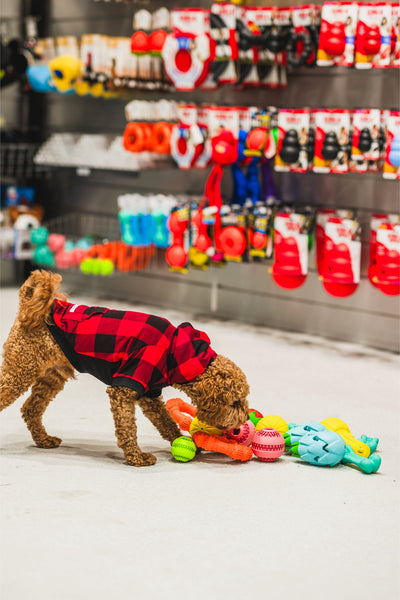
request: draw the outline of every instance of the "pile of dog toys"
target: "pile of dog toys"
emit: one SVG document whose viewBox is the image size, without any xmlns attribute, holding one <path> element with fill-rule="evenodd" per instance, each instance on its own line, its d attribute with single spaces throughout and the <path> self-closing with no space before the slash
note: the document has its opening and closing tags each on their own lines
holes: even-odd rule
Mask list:
<svg viewBox="0 0 400 600">
<path fill-rule="evenodd" d="M 199 421 L 196 416 L 196 408 L 180 399 L 176 398 L 167 401 L 166 407 L 181 429 L 190 433 L 190 437 L 182 435 L 173 442 L 171 450 L 175 459 L 180 462 L 188 462 L 195 457 L 199 449 L 221 453 L 243 462 L 250 460 L 254 455 L 263 462 L 274 462 L 285 452 L 315 466 L 334 466 L 340 463 L 356 467 L 366 474 L 377 473 L 382 460 L 376 452 L 379 440 L 363 435 L 358 440 L 354 437 L 346 423 L 336 418 L 328 418 L 321 422 L 309 421 L 299 424 L 288 424 L 283 418 L 276 415 L 263 416 L 258 410 L 249 409 L 249 419 L 238 429 L 223 431 Z"/>
</svg>

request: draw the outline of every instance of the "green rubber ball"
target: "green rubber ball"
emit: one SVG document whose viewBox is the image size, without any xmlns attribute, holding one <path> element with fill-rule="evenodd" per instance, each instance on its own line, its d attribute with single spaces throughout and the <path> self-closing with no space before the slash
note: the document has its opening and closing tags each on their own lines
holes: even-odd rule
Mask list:
<svg viewBox="0 0 400 600">
<path fill-rule="evenodd" d="M 39 246 L 46 244 L 49 234 L 49 233 L 46 227 L 41 226 L 37 228 L 36 228 L 31 231 L 30 238 L 32 244 Z"/>
<path fill-rule="evenodd" d="M 85 274 L 91 274 L 93 271 L 93 267 L 92 262 L 93 264 L 93 259 L 89 258 L 86 258 L 81 262 L 80 267 L 81 272 Z"/>
<path fill-rule="evenodd" d="M 92 261 L 92 269 L 91 273 L 94 275 L 100 275 L 101 273 L 102 264 L 102 260 L 98 258 L 93 258 Z"/>
<path fill-rule="evenodd" d="M 182 436 L 175 439 L 172 444 L 171 448 L 171 452 L 175 459 L 180 462 L 187 462 L 191 460 L 195 457 L 197 448 L 191 437 Z"/>
<path fill-rule="evenodd" d="M 101 275 L 106 276 L 110 275 L 113 273 L 114 269 L 114 264 L 112 260 L 108 259 L 103 259 L 101 262 L 101 272 L 100 270 Z"/>
<path fill-rule="evenodd" d="M 55 265 L 54 257 L 48 246 L 43 246 L 41 245 L 36 248 L 33 253 L 33 261 L 39 265 L 51 267 L 54 267 Z"/>
</svg>

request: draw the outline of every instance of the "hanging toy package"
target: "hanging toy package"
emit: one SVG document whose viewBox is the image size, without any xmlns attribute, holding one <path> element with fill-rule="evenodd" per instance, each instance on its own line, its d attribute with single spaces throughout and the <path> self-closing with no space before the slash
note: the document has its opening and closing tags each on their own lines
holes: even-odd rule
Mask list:
<svg viewBox="0 0 400 600">
<path fill-rule="evenodd" d="M 224 167 L 230 166 L 238 160 L 239 113 L 237 108 L 231 107 L 211 107 L 209 117 L 211 148 L 212 168 L 206 182 L 203 201 L 199 210 L 203 213 L 202 220 L 208 227 L 209 236 L 213 243 L 207 250 L 212 264 L 224 264 L 224 252 L 220 243 L 221 227 L 221 217 L 220 210 L 223 204 L 221 189 L 221 184 L 224 172 Z"/>
<path fill-rule="evenodd" d="M 195 153 L 197 157 L 193 164 L 194 168 L 199 168 L 204 169 L 210 165 L 212 152 L 209 130 L 210 126 L 210 115 L 211 105 L 203 104 L 197 107 L 197 124 L 203 141 L 198 149 Z"/>
<path fill-rule="evenodd" d="M 152 14 L 152 30 L 149 36 L 150 71 L 151 75 L 151 79 L 156 89 L 168 90 L 172 87 L 166 76 L 164 69 L 162 55 L 162 50 L 167 36 L 171 29 L 171 16 L 169 11 L 166 7 L 161 7 Z"/>
<path fill-rule="evenodd" d="M 329 218 L 335 216 L 337 214 L 335 209 L 318 209 L 317 213 L 316 222 L 316 261 L 317 271 L 319 275 L 322 275 L 324 260 L 325 238 L 325 230 L 326 224 Z"/>
<path fill-rule="evenodd" d="M 397 3 L 392 3 L 392 22 L 391 43 L 391 47 L 390 66 L 394 68 L 400 68 L 400 5 L 397 1 Z"/>
<path fill-rule="evenodd" d="M 383 293 L 387 295 L 395 296 L 400 294 L 400 215 L 394 215 L 382 214 L 384 215 L 372 215 L 371 221 L 370 262 L 368 273 L 368 278 L 373 285 Z"/>
<path fill-rule="evenodd" d="M 387 131 L 387 125 L 388 119 L 391 113 L 391 110 L 381 110 L 380 113 L 379 138 L 378 137 L 379 145 L 379 157 L 377 161 L 368 161 L 368 172 L 378 172 L 382 173 L 384 171 L 385 155 L 386 151 Z"/>
<path fill-rule="evenodd" d="M 225 260 L 230 261 L 239 262 L 247 261 L 248 257 L 247 254 L 246 213 L 244 207 L 237 205 L 223 205 L 221 208 L 221 229 L 218 240 L 219 246 L 224 254 Z"/>
<path fill-rule="evenodd" d="M 367 172 L 371 162 L 378 162 L 380 155 L 380 141 L 379 143 L 380 134 L 381 114 L 379 109 L 358 109 L 353 112 L 352 125 L 352 133 L 351 137 L 352 141 L 351 158 L 351 162 L 349 166 L 349 170 L 355 172 Z"/>
<path fill-rule="evenodd" d="M 173 33 L 167 36 L 162 51 L 165 71 L 177 90 L 188 91 L 192 90 L 199 86 L 207 77 L 211 62 L 215 57 L 215 43 L 209 36 L 210 24 L 209 11 L 198 8 L 186 8 L 182 9 L 173 9 L 171 17 L 172 21 Z"/>
<path fill-rule="evenodd" d="M 236 29 L 238 42 L 237 69 L 237 73 L 236 84 L 238 88 L 244 87 L 257 86 L 259 83 L 257 68 L 254 59 L 254 46 L 257 42 L 259 46 L 263 39 L 259 36 L 255 36 L 248 25 L 248 10 L 242 6 L 236 6 Z"/>
<path fill-rule="evenodd" d="M 262 203 L 257 203 L 256 205 L 248 207 L 247 222 L 248 248 L 249 259 L 253 262 L 261 263 L 272 258 L 273 247 L 272 238 L 272 226 L 275 212 L 275 208 L 272 204 L 268 206 Z"/>
<path fill-rule="evenodd" d="M 328 294 L 337 297 L 346 297 L 354 293 L 358 287 L 360 280 L 360 269 L 361 247 L 360 235 L 361 231 L 360 224 L 356 218 L 351 219 L 338 216 L 332 216 L 327 219 L 325 226 L 325 232 L 323 254 L 323 259 L 321 269 L 321 277 L 323 285 Z"/>
<path fill-rule="evenodd" d="M 383 171 L 383 177 L 386 179 L 400 179 L 400 111 L 391 111 L 387 118 L 387 133 L 386 138 L 385 159 Z"/>
<path fill-rule="evenodd" d="M 246 20 L 248 29 L 252 32 L 253 36 L 253 62 L 256 66 L 258 85 L 269 88 L 279 88 L 279 74 L 277 66 L 275 63 L 275 55 L 268 46 L 268 40 L 272 30 L 273 18 L 273 7 L 249 7 L 246 12 Z"/>
<path fill-rule="evenodd" d="M 133 19 L 133 34 L 130 41 L 131 51 L 136 58 L 137 63 L 136 68 L 136 83 L 139 88 L 148 88 L 151 86 L 155 86 L 151 79 L 151 59 L 149 42 L 149 38 L 152 26 L 152 14 L 144 8 L 135 12 Z"/>
<path fill-rule="evenodd" d="M 215 255 L 214 246 L 214 228 L 216 220 L 217 207 L 192 205 L 190 214 L 189 257 L 191 266 L 204 270 L 208 269 L 211 258 Z"/>
<path fill-rule="evenodd" d="M 212 4 L 210 16 L 210 35 L 215 45 L 215 57 L 210 64 L 210 72 L 201 87 L 202 89 L 215 90 L 219 85 L 228 84 L 234 84 L 236 80 L 235 62 L 238 56 L 238 49 L 236 37 L 236 5 L 222 2 Z"/>
<path fill-rule="evenodd" d="M 291 29 L 291 9 L 287 8 L 261 7 L 239 7 L 237 15 L 237 28 L 239 39 L 238 84 L 246 87 L 253 86 L 259 86 L 276 89 L 286 87 L 287 83 L 286 62 L 286 50 Z"/>
<path fill-rule="evenodd" d="M 169 12 L 164 6 L 152 13 L 144 9 L 139 10 L 134 14 L 133 21 L 133 34 L 130 41 L 132 56 L 136 58 L 135 71 L 131 76 L 128 87 L 137 87 L 141 89 L 156 89 L 169 90 L 171 86 L 165 75 L 162 56 L 162 50 L 166 40 L 167 36 L 171 29 L 171 18 Z M 126 62 L 126 55 L 122 59 Z"/>
<path fill-rule="evenodd" d="M 263 150 L 263 155 L 261 163 L 261 198 L 267 205 L 276 203 L 279 198 L 279 194 L 274 179 L 273 170 L 279 134 L 278 125 L 278 120 L 279 110 L 273 106 L 268 106 L 265 110 L 261 112 L 260 118 L 263 125 L 269 129 L 268 138 Z"/>
<path fill-rule="evenodd" d="M 348 165 L 351 148 L 349 143 L 350 125 L 350 111 L 345 109 L 325 109 L 314 111 L 315 142 L 313 171 L 319 173 L 346 173 L 348 170 Z"/>
<path fill-rule="evenodd" d="M 275 152 L 275 146 L 271 131 L 271 126 L 272 114 L 270 109 L 274 110 L 274 107 L 268 107 L 265 111 L 256 107 L 248 107 L 248 113 L 245 108 L 241 109 L 242 121 L 241 129 L 247 132 L 244 142 L 244 146 L 243 153 L 245 157 L 258 159 L 260 160 L 266 157 L 272 157 Z M 259 196 L 251 198 L 253 202 L 257 200 Z"/>
<path fill-rule="evenodd" d="M 355 51 L 355 67 L 359 69 L 386 68 L 390 66 L 391 43 L 392 17 L 392 7 L 388 2 L 360 3 L 359 14 L 359 18 L 356 32 Z"/>
<path fill-rule="evenodd" d="M 307 150 L 310 118 L 310 112 L 306 109 L 280 109 L 278 116 L 278 140 L 277 149 L 275 157 L 275 170 L 285 172 L 289 171 L 302 173 L 308 171 L 308 154 Z"/>
<path fill-rule="evenodd" d="M 308 170 L 313 171 L 314 164 L 315 148 L 315 116 L 318 111 L 315 109 L 311 109 L 309 115 L 309 128 L 308 135 L 307 152 Z"/>
<path fill-rule="evenodd" d="M 320 24 L 320 7 L 312 4 L 307 5 L 292 7 L 291 19 L 293 27 L 292 27 L 287 48 L 287 61 L 289 65 L 293 67 L 306 66 L 310 67 L 315 65 L 318 46 L 318 35 Z"/>
<path fill-rule="evenodd" d="M 274 218 L 274 262 L 271 271 L 274 282 L 280 287 L 284 289 L 294 289 L 299 287 L 304 284 L 308 274 L 308 257 L 309 231 L 311 224 L 310 219 L 307 215 L 296 212 L 283 212 L 279 211 Z"/>
<path fill-rule="evenodd" d="M 224 167 L 232 165 L 237 160 L 238 156 L 239 118 L 239 111 L 237 107 L 232 107 L 215 106 L 210 107 L 209 118 L 209 133 L 211 141 L 212 151 L 212 160 L 213 166 L 205 188 L 205 196 L 211 206 L 222 206 L 221 190 L 220 186 Z"/>
<path fill-rule="evenodd" d="M 171 155 L 180 169 L 188 170 L 195 165 L 204 148 L 204 140 L 202 132 L 198 124 L 197 105 L 180 103 L 177 108 L 177 112 L 178 124 L 172 127 L 170 144 L 171 146 Z"/>
<path fill-rule="evenodd" d="M 320 37 L 317 55 L 317 66 L 344 66 L 348 67 L 354 65 L 354 58 L 355 36 L 358 17 L 359 5 L 355 2 L 346 1 L 344 2 L 325 2 L 322 7 Z"/>
<path fill-rule="evenodd" d="M 292 8 L 280 7 L 278 9 L 274 9 L 273 16 L 273 22 L 271 30 L 269 34 L 267 47 L 274 55 L 274 66 L 276 67 L 278 76 L 278 88 L 283 89 L 287 87 L 287 47 L 293 30 L 292 23 Z M 273 86 L 267 85 L 269 87 L 275 87 Z"/>
<path fill-rule="evenodd" d="M 167 222 L 167 226 L 171 236 L 171 243 L 166 252 L 166 259 L 171 271 L 182 273 L 187 273 L 189 240 L 189 227 L 190 207 L 187 201 L 177 205 L 170 215 Z"/>
<path fill-rule="evenodd" d="M 233 180 L 233 188 L 232 203 L 242 206 L 248 201 L 254 204 L 261 200 L 261 187 L 259 179 L 259 166 L 269 139 L 269 116 L 264 114 L 256 107 L 238 107 L 239 119 L 239 125 L 238 156 L 237 161 L 233 164 L 231 168 Z"/>
</svg>

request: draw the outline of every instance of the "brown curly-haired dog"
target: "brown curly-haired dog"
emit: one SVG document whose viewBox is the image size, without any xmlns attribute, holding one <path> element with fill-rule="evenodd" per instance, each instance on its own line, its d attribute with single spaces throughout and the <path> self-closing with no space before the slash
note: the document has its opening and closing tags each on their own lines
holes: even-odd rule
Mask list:
<svg viewBox="0 0 400 600">
<path fill-rule="evenodd" d="M 210 346 L 206 334 L 194 330 L 188 322 L 175 328 L 166 320 L 146 314 L 69 304 L 58 290 L 62 279 L 60 275 L 38 270 L 32 273 L 19 290 L 19 312 L 4 346 L 3 362 L 0 374 L 0 411 L 10 405 L 31 387 L 31 394 L 22 407 L 21 412 L 36 445 L 43 448 L 53 448 L 59 446 L 61 438 L 49 436 L 42 422 L 43 415 L 50 402 L 63 388 L 67 380 L 74 376 L 74 370 L 90 372 L 107 384 L 118 444 L 130 465 L 143 466 L 154 464 L 157 458 L 149 453 L 142 452 L 138 446 L 135 410 L 136 403 L 163 437 L 171 443 L 181 434 L 162 401 L 161 389 L 169 384 L 184 392 L 198 408 L 197 416 L 202 421 L 222 429 L 237 428 L 247 420 L 249 387 L 243 372 L 229 359 L 215 353 Z M 100 322 L 114 329 L 87 334 L 87 330 L 75 327 L 99 327 Z M 116 321 L 129 332 L 115 342 Z M 116 349 L 116 354 L 107 354 L 111 340 Z M 130 331 L 138 331 L 137 337 L 130 335 Z"/>
</svg>

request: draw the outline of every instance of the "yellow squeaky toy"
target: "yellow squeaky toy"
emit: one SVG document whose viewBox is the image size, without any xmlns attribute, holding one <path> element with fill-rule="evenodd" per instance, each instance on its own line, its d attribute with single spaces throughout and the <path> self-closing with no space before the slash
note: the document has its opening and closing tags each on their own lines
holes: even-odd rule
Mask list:
<svg viewBox="0 0 400 600">
<path fill-rule="evenodd" d="M 265 416 L 259 420 L 256 426 L 256 431 L 259 431 L 265 428 L 274 429 L 283 435 L 285 433 L 289 430 L 289 426 L 285 420 L 281 417 L 277 415 L 269 415 Z"/>
<path fill-rule="evenodd" d="M 213 435 L 222 436 L 223 431 L 215 427 L 213 427 L 201 421 L 196 417 L 191 422 L 189 433 L 192 437 L 196 432 L 201 432 L 205 433 L 209 435 Z"/>
<path fill-rule="evenodd" d="M 59 92 L 65 93 L 73 89 L 79 76 L 80 76 L 82 69 L 82 61 L 72 56 L 62 56 L 52 59 L 49 63 L 49 67 L 54 84 Z"/>
<path fill-rule="evenodd" d="M 326 428 L 336 433 L 342 437 L 346 444 L 352 448 L 356 454 L 366 458 L 370 456 L 370 447 L 363 442 L 355 438 L 351 432 L 347 424 L 341 420 L 337 418 L 328 418 L 320 422 L 326 427 Z"/>
</svg>

